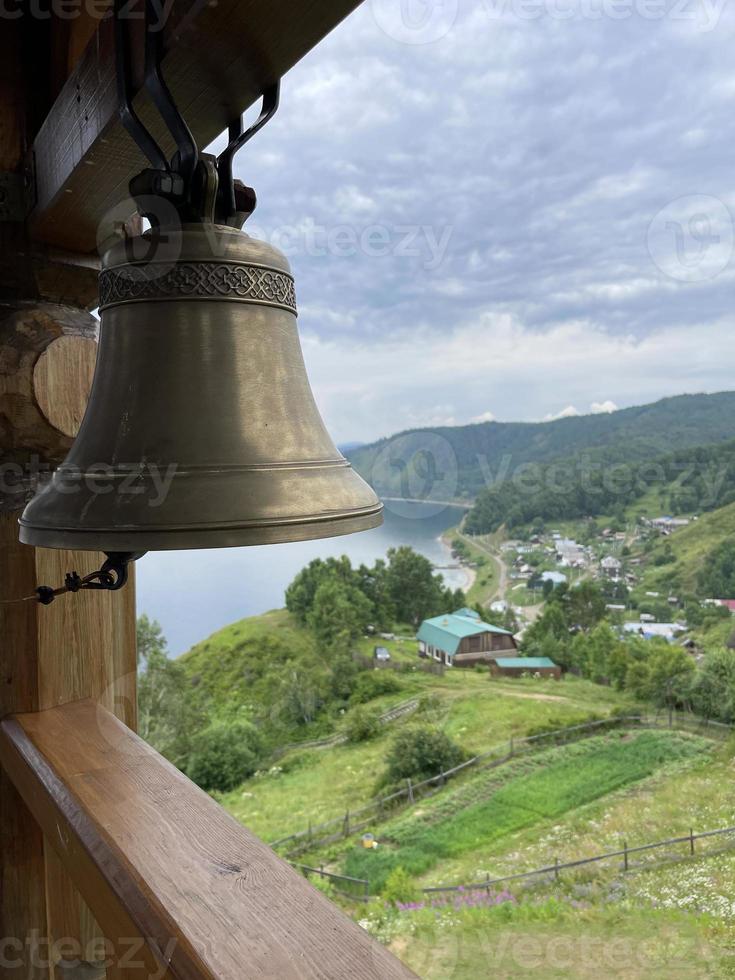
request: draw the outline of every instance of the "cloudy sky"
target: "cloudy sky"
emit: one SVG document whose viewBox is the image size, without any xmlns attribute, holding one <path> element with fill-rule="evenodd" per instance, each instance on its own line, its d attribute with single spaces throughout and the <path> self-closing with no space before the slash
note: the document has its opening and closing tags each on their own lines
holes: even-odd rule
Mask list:
<svg viewBox="0 0 735 980">
<path fill-rule="evenodd" d="M 681 392 L 722 390 L 735 387 L 732 302 L 735 265 L 731 214 L 735 215 L 735 16 L 722 0 L 368 0 L 285 78 L 280 113 L 238 158 L 238 176 L 257 187 L 260 204 L 247 229 L 286 250 L 296 275 L 303 347 L 317 400 L 335 439 L 367 441 L 404 428 L 488 419 L 544 419 L 564 412 L 609 410 Z"/>
</svg>

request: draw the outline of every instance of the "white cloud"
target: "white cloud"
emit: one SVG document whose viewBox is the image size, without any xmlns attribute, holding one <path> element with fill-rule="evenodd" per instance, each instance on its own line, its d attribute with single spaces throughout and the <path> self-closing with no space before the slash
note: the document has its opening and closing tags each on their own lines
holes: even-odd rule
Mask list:
<svg viewBox="0 0 735 980">
<path fill-rule="evenodd" d="M 491 422 L 496 421 L 496 415 L 491 411 L 486 411 L 469 419 L 473 423 L 480 423 Z"/>
<path fill-rule="evenodd" d="M 611 400 L 607 400 L 602 402 L 592 402 L 590 408 L 591 414 L 597 414 L 610 413 L 619 409 L 616 403 Z"/>
<path fill-rule="evenodd" d="M 367 441 L 410 427 L 452 424 L 491 416 L 507 421 L 565 417 L 579 413 L 574 406 L 587 405 L 590 412 L 612 411 L 619 406 L 640 404 L 677 393 L 722 390 L 731 387 L 735 369 L 735 350 L 729 342 L 735 323 L 730 317 L 698 331 L 681 328 L 664 329 L 642 337 L 616 334 L 590 321 L 570 321 L 542 331 L 534 330 L 506 315 L 487 314 L 475 322 L 462 325 L 446 335 L 423 328 L 407 330 L 390 338 L 357 339 L 348 335 L 327 340 L 312 333 L 303 336 L 304 353 L 312 385 L 327 426 L 338 441 L 356 439 Z M 598 400 L 601 378 L 608 390 L 616 392 L 616 399 Z M 563 397 L 567 407 L 558 410 Z"/>
<path fill-rule="evenodd" d="M 574 405 L 570 405 L 554 413 L 547 413 L 542 420 L 546 422 L 550 421 L 554 421 L 559 419 L 579 416 L 581 414 Z"/>
</svg>

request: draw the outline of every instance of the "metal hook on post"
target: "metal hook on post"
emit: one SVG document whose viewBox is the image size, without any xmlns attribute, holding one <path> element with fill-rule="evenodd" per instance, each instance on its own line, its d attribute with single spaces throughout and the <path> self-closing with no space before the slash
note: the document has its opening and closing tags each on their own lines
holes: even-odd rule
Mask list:
<svg viewBox="0 0 735 980">
<path fill-rule="evenodd" d="M 75 593 L 85 590 L 94 590 L 117 591 L 124 587 L 128 579 L 130 563 L 142 557 L 146 552 L 109 552 L 101 568 L 83 577 L 74 571 L 66 574 L 64 585 L 55 589 L 49 586 L 40 586 L 35 589 L 37 601 L 44 605 L 50 605 L 56 597 L 69 593 Z"/>
</svg>

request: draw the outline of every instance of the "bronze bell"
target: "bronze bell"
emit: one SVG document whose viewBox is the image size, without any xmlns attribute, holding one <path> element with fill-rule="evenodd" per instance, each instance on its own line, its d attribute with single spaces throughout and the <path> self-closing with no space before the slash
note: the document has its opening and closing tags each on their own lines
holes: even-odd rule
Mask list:
<svg viewBox="0 0 735 980">
<path fill-rule="evenodd" d="M 307 378 L 297 331 L 294 285 L 287 260 L 279 251 L 233 227 L 202 221 L 165 235 L 148 234 L 116 243 L 104 256 L 100 282 L 100 343 L 92 391 L 81 429 L 72 449 L 45 489 L 28 504 L 21 518 L 21 541 L 35 546 L 120 552 L 250 545 L 302 540 L 349 533 L 380 525 L 383 505 L 337 450 L 321 421 Z"/>
</svg>

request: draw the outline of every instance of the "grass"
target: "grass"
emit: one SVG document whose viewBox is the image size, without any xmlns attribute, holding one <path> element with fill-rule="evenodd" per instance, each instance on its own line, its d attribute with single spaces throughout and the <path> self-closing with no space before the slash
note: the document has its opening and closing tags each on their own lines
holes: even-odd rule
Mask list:
<svg viewBox="0 0 735 980">
<path fill-rule="evenodd" d="M 643 783 L 569 813 L 539 834 L 534 831 L 521 832 L 508 841 L 477 856 L 473 869 L 481 878 L 486 871 L 501 876 L 514 870 L 526 870 L 545 865 L 557 855 L 562 860 L 572 860 L 620 848 L 624 839 L 631 846 L 687 834 L 690 828 L 700 831 L 735 825 L 735 808 L 732 797 L 732 745 L 727 744 L 715 745 L 712 752 L 692 757 L 673 771 L 665 769 Z M 453 873 L 464 873 L 466 868 L 448 868 Z M 595 874 L 605 874 L 605 866 L 599 866 Z M 679 846 L 673 853 L 680 855 L 687 852 Z M 711 848 L 719 847 L 722 841 L 712 841 Z M 702 843 L 697 849 L 705 853 L 706 847 Z"/>
<path fill-rule="evenodd" d="M 627 980 L 667 980 L 676 976 L 693 980 L 732 976 L 732 930 L 706 916 L 613 903 L 598 907 L 584 907 L 552 898 L 536 903 L 507 903 L 490 909 L 452 910 L 437 913 L 433 910 L 398 916 L 370 931 L 387 933 L 386 939 L 391 949 L 424 980 L 474 980 L 478 977 L 535 978 L 542 980 L 597 980 L 601 977 L 615 977 Z"/>
<path fill-rule="evenodd" d="M 713 548 L 735 533 L 735 504 L 731 504 L 704 514 L 689 525 L 658 541 L 648 557 L 643 580 L 640 584 L 649 590 L 660 591 L 665 597 L 673 588 L 678 592 L 696 593 L 697 577 Z M 659 566 L 653 564 L 655 556 L 670 546 L 676 562 Z"/>
<path fill-rule="evenodd" d="M 493 787 L 489 797 L 470 804 L 462 796 L 462 789 L 428 802 L 420 814 L 414 813 L 397 819 L 380 834 L 386 845 L 373 852 L 355 847 L 348 852 L 344 866 L 347 874 L 369 879 L 374 889 L 379 891 L 391 870 L 399 866 L 418 878 L 440 865 L 442 881 L 448 881 L 445 862 L 454 860 L 454 874 L 463 869 L 472 878 L 469 868 L 456 860 L 470 853 L 473 867 L 482 853 L 495 842 L 525 828 L 543 824 L 624 786 L 642 779 L 666 764 L 691 757 L 703 751 L 703 740 L 671 732 L 643 731 L 624 737 L 618 735 L 592 738 L 571 746 L 546 750 L 529 772 L 518 772 L 497 788 Z"/>
<path fill-rule="evenodd" d="M 390 653 L 393 662 L 404 663 L 416 663 L 418 646 L 415 638 L 416 628 L 409 625 L 401 625 L 394 627 L 392 632 L 398 637 L 394 640 L 385 640 L 378 635 L 360 638 L 355 645 L 355 649 L 364 656 L 372 658 L 374 654 L 374 647 L 379 646 L 387 648 Z"/>
<path fill-rule="evenodd" d="M 471 605 L 486 605 L 494 598 L 498 590 L 500 575 L 500 569 L 494 554 L 494 546 L 490 542 L 494 541 L 495 536 L 471 537 L 461 533 L 458 527 L 448 529 L 442 535 L 442 539 L 450 548 L 454 539 L 459 537 L 466 549 L 466 557 L 476 564 L 474 581 L 466 593 L 467 602 Z"/>
<path fill-rule="evenodd" d="M 306 829 L 310 820 L 314 825 L 366 804 L 373 797 L 378 776 L 382 774 L 386 750 L 395 733 L 403 726 L 419 723 L 437 724 L 471 753 L 486 751 L 513 735 L 523 735 L 533 726 L 554 721 L 568 725 L 591 713 L 605 717 L 612 709 L 628 703 L 620 693 L 571 676 L 560 684 L 547 680 L 519 679 L 508 681 L 489 680 L 489 675 L 471 670 L 448 670 L 442 677 L 421 673 L 399 674 L 402 691 L 370 702 L 367 707 L 377 713 L 412 696 L 432 698 L 430 715 L 414 714 L 387 727 L 379 737 L 369 742 L 322 749 L 300 749 L 289 753 L 279 760 L 276 770 L 254 777 L 234 791 L 219 798 L 230 813 L 267 841 Z"/>
</svg>

